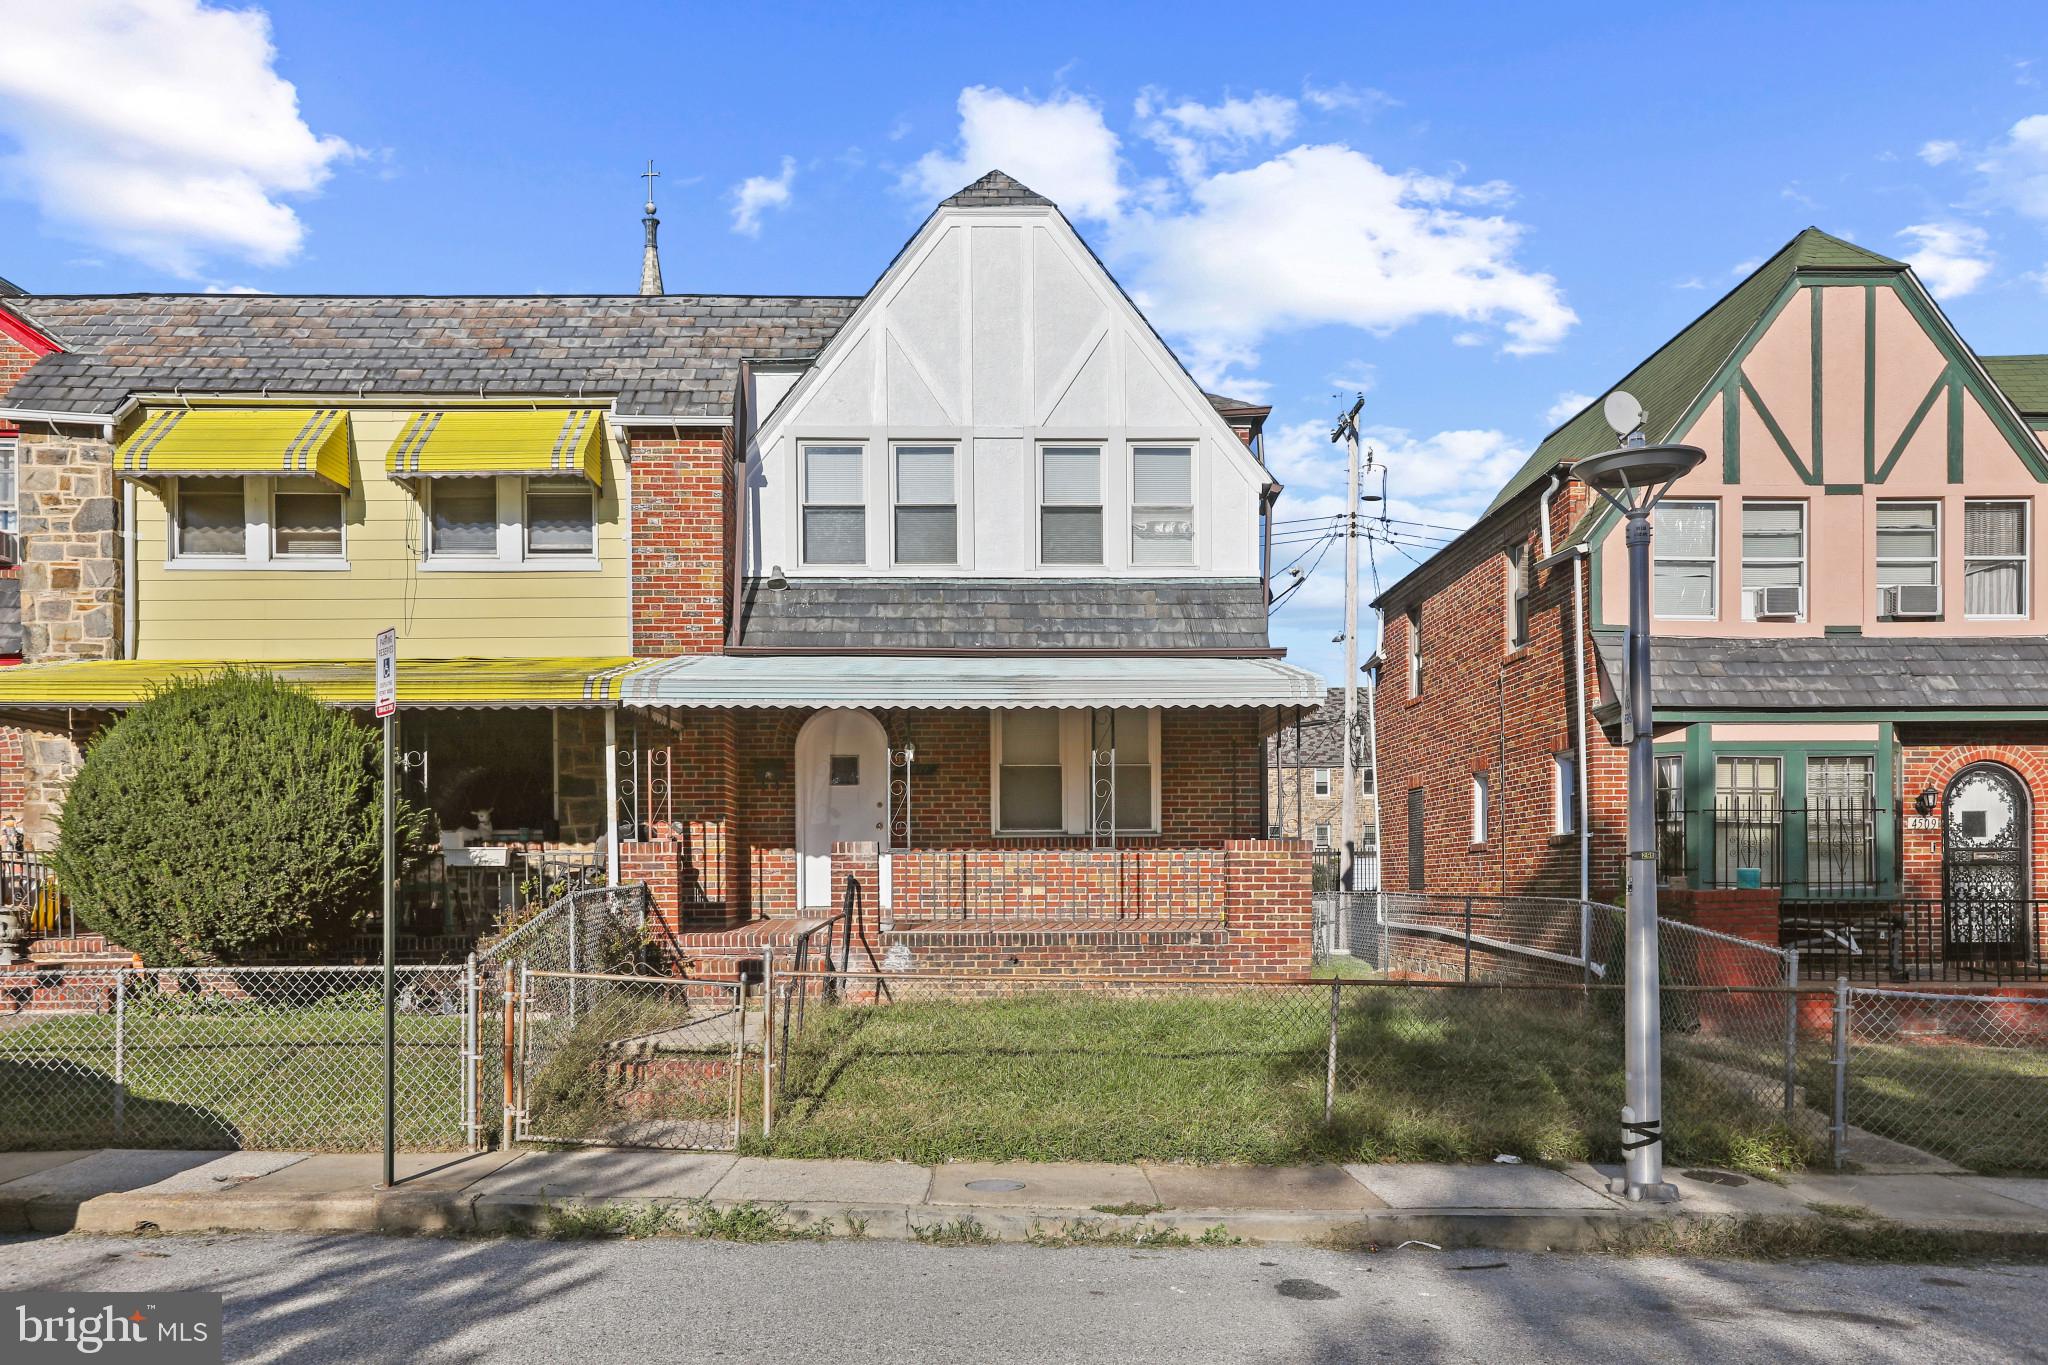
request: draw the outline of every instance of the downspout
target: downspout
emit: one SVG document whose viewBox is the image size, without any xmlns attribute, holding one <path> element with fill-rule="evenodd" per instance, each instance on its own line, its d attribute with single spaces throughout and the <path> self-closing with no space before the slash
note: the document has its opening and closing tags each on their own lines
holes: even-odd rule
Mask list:
<svg viewBox="0 0 2048 1365">
<path fill-rule="evenodd" d="M 753 441 L 746 398 L 751 377 L 751 362 L 743 358 L 740 362 L 738 380 L 735 386 L 735 409 L 730 435 L 733 445 L 728 462 L 728 479 L 732 500 L 731 564 L 728 568 L 728 598 L 725 640 L 728 649 L 738 645 L 741 637 L 746 551 L 749 453 Z"/>
</svg>

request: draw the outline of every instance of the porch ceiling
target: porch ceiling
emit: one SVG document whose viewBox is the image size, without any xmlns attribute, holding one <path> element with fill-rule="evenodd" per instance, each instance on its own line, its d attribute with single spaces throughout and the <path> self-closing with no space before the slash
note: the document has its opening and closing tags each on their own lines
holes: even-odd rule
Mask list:
<svg viewBox="0 0 2048 1365">
<path fill-rule="evenodd" d="M 375 701 L 374 664 L 370 661 L 93 660 L 28 665 L 0 671 L 0 713 L 68 708 L 111 709 L 137 705 L 166 683 L 232 668 L 269 672 L 331 704 L 368 707 Z M 467 658 L 399 661 L 398 696 L 400 707 L 447 706 L 513 707 L 610 704 L 618 699 L 620 680 L 637 662 L 626 657 L 557 658 Z"/>
<path fill-rule="evenodd" d="M 1272 659 L 1191 657 L 1013 657 L 868 655 L 722 656 L 683 657 L 633 672 L 620 680 L 620 697 L 627 706 L 768 708 L 829 706 L 999 709 L 1108 706 L 1208 707 L 1316 706 L 1325 698 L 1323 680 L 1306 670 Z"/>
</svg>

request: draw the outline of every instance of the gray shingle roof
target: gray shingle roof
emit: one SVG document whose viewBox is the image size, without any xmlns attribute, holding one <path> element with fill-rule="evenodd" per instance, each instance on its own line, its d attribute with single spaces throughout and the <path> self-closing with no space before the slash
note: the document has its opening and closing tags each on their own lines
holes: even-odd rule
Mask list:
<svg viewBox="0 0 2048 1365">
<path fill-rule="evenodd" d="M 1330 688 L 1323 705 L 1302 716 L 1300 724 L 1300 757 L 1296 758 L 1296 728 L 1291 718 L 1268 743 L 1269 761 L 1278 766 L 1315 768 L 1320 767 L 1341 768 L 1343 761 L 1343 735 L 1344 695 L 1342 688 Z M 1360 686 L 1359 725 L 1362 734 L 1366 718 L 1364 689 Z M 1361 758 L 1367 753 L 1361 740 Z"/>
<path fill-rule="evenodd" d="M 0 277 L 0 297 L 19 297 L 24 295 L 26 291 L 3 277 Z"/>
<path fill-rule="evenodd" d="M 1836 636 L 1752 639 L 1658 636 L 1651 652 L 1655 705 L 1660 708 L 1768 710 L 1813 709 L 2048 708 L 2048 637 L 1902 637 Z M 1622 636 L 1602 631 L 1595 636 L 1601 661 L 1611 682 L 1620 677 Z"/>
<path fill-rule="evenodd" d="M 754 579 L 747 585 L 740 644 L 757 648 L 1074 650 L 1083 649 L 1267 649 L 1265 592 L 1258 580 L 1074 580 L 858 578 L 830 579 L 792 578 L 787 590 L 767 591 Z"/>
<path fill-rule="evenodd" d="M 812 355 L 834 334 L 860 301 L 853 297 L 668 296 L 316 297 L 260 295 L 118 295 L 114 296 L 27 296 L 9 305 L 67 349 L 37 362 L 4 399 L 8 406 L 46 411 L 110 412 L 134 392 L 368 392 L 569 395 L 615 398 L 620 412 L 660 415 L 728 416 L 740 358 Z"/>
<path fill-rule="evenodd" d="M 992 170 L 942 202 L 941 207 L 1003 207 L 1032 206 L 1053 207 L 1053 201 L 1031 190 L 1000 170 Z"/>
</svg>

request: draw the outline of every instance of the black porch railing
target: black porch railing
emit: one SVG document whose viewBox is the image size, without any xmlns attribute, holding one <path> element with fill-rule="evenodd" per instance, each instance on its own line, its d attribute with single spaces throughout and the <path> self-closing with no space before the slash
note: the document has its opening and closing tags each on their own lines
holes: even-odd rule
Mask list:
<svg viewBox="0 0 2048 1365">
<path fill-rule="evenodd" d="M 1312 864 L 1313 890 L 1317 892 L 1332 892 L 1340 889 L 1342 862 L 1341 849 L 1317 847 L 1312 851 Z M 1376 891 L 1379 885 L 1378 874 L 1379 863 L 1377 850 L 1368 843 L 1356 851 L 1354 859 L 1354 891 Z"/>
<path fill-rule="evenodd" d="M 1801 807 L 1748 798 L 1721 799 L 1713 808 L 1687 809 L 1661 803 L 1657 814 L 1658 866 L 1665 880 L 1711 888 L 1739 887 L 1751 873 L 1757 885 L 1779 889 L 1790 899 L 1821 899 L 1879 895 L 1888 881 L 1896 885 L 1895 870 L 1881 859 L 1878 835 L 1881 821 L 1897 821 L 1895 811 L 1858 802 L 1813 802 Z M 1704 847 L 1694 857 L 1695 833 Z"/>
<path fill-rule="evenodd" d="M 399 933 L 425 939 L 470 941 L 517 913 L 524 906 L 550 904 L 569 893 L 604 883 L 603 854 L 595 850 L 508 849 L 503 866 L 451 864 L 443 853 L 402 874 L 398 891 Z"/>
<path fill-rule="evenodd" d="M 2048 979 L 2048 957 L 2044 957 L 2043 940 L 2048 934 L 2048 901 L 1996 899 L 1961 903 L 1929 899 L 1884 901 L 1806 901 L 1785 903 L 1780 914 L 1780 944 L 1798 950 L 1802 978 L 1877 983 L 1950 982 L 1985 984 Z"/>
</svg>

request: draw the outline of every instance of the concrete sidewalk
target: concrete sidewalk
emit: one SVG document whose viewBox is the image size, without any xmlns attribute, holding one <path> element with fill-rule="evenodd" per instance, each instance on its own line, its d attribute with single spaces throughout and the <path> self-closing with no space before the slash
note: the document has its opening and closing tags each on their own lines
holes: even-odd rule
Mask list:
<svg viewBox="0 0 2048 1365">
<path fill-rule="evenodd" d="M 973 1218 L 992 1239 L 1015 1240 L 1087 1222 L 1097 1234 L 1155 1228 L 1196 1236 L 1219 1225 L 1232 1236 L 1273 1244 L 1394 1245 L 1412 1238 L 1446 1247 L 1593 1250 L 1646 1223 L 1740 1216 L 1813 1218 L 1855 1209 L 1910 1227 L 2002 1234 L 2048 1234 L 2048 1179 L 1909 1174 L 1795 1177 L 1783 1185 L 1716 1172 L 1669 1173 L 1685 1197 L 1675 1206 L 1632 1205 L 1605 1192 L 1609 1170 L 1588 1166 L 1332 1165 L 1270 1168 L 1078 1163 L 952 1163 L 940 1165 L 770 1159 L 708 1153 L 594 1149 L 402 1156 L 397 1189 L 377 1189 L 382 1164 L 376 1156 L 139 1151 L 0 1153 L 0 1232 L 269 1231 L 432 1233 L 543 1233 L 555 1208 L 707 1201 L 711 1207 L 775 1206 L 795 1225 L 826 1224 L 842 1235 L 858 1222 L 868 1236 L 901 1238 Z"/>
</svg>

